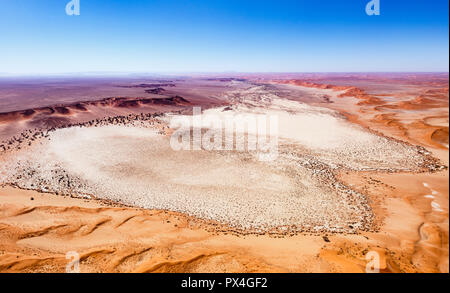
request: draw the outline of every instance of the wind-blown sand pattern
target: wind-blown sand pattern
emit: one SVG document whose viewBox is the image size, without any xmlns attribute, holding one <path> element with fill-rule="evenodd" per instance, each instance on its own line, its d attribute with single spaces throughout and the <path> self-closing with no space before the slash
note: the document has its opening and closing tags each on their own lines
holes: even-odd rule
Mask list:
<svg viewBox="0 0 450 293">
<path fill-rule="evenodd" d="M 360 95 L 358 102 L 367 95 L 352 87 L 319 86 L 309 83 L 298 86 L 247 82 L 243 79 L 213 79 L 205 83 L 226 83 L 213 93 L 202 115 L 269 114 L 279 116 L 279 154 L 275 161 L 263 162 L 258 160 L 257 152 L 213 151 L 172 151 L 169 140 L 173 130 L 168 127 L 169 118 L 178 115 L 191 116 L 184 108 L 200 105 L 183 83 L 161 88 L 170 96 L 183 96 L 169 111 L 132 102 L 126 106 L 133 115 L 113 116 L 115 107 L 108 106 L 106 119 L 94 115 L 99 106 L 87 103 L 88 113 L 81 121 L 67 115 L 68 122 L 49 129 L 31 128 L 0 146 L 0 182 L 26 190 L 14 189 L 6 186 L 0 190 L 0 229 L 1 237 L 0 271 L 58 271 L 64 268 L 64 251 L 77 250 L 82 252 L 82 265 L 86 271 L 192 272 L 219 271 L 273 272 L 314 271 L 364 271 L 365 263 L 364 255 L 370 250 L 378 250 L 384 263 L 382 272 L 448 271 L 448 197 L 448 187 L 442 179 L 448 178 L 446 151 L 433 148 L 379 129 L 368 129 L 364 123 L 355 124 L 351 111 L 366 104 L 339 109 L 339 102 L 352 101 L 350 94 Z M 430 124 L 445 128 L 441 114 L 426 121 Z M 306 94 L 296 95 L 298 87 Z M 2 127 L 17 125 L 10 121 Z M 103 206 L 96 199 L 107 200 Z M 113 207 L 115 202 L 126 206 Z M 132 87 L 142 88 L 141 83 Z"/>
</svg>

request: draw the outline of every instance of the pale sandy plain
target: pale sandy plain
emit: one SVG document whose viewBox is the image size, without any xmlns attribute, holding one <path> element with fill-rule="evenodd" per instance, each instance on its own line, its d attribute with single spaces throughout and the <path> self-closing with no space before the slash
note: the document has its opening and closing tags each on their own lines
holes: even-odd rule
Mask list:
<svg viewBox="0 0 450 293">
<path fill-rule="evenodd" d="M 397 124 L 380 122 L 373 117 L 387 113 L 380 105 L 360 104 L 371 97 L 345 95 L 351 88 L 322 87 L 310 81 L 288 80 L 267 80 L 263 84 L 226 79 L 214 90 L 204 113 L 270 113 L 280 116 L 280 140 L 279 157 L 274 162 L 259 162 L 254 153 L 172 151 L 168 142 L 172 130 L 167 128 L 167 116 L 123 123 L 99 122 L 94 126 L 57 129 L 31 143 L 12 143 L 10 149 L 2 153 L 1 179 L 5 184 L 0 190 L 0 270 L 4 272 L 65 272 L 67 251 L 80 252 L 82 272 L 365 272 L 367 251 L 375 250 L 381 254 L 381 272 L 448 272 L 448 169 L 448 92 L 448 85 L 438 106 L 408 115 L 403 108 L 399 116 Z M 161 105 L 146 101 L 145 105 L 130 103 L 125 107 L 88 105 L 84 120 L 76 120 L 78 112 L 62 116 L 75 122 L 88 120 L 99 108 L 110 116 L 114 113 L 165 112 L 179 111 L 179 115 L 196 103 L 179 100 Z M 406 124 L 403 128 L 425 120 L 436 127 L 427 139 L 413 131 L 399 133 L 398 122 Z M 193 89 L 181 82 L 175 89 L 189 101 L 202 100 Z M 30 118 L 2 122 L 3 129 L 26 129 L 26 122 L 35 120 L 34 112 Z M 431 139 L 436 129 L 447 130 L 447 146 L 444 139 Z M 417 95 L 420 89 L 408 89 Z M 211 87 L 208 80 L 202 87 Z"/>
</svg>

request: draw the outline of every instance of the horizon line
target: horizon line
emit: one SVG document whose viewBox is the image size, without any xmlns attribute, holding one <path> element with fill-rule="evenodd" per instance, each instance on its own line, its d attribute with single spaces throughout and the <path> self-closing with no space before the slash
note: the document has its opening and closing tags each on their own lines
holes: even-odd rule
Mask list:
<svg viewBox="0 0 450 293">
<path fill-rule="evenodd" d="M 258 74 L 262 75 L 267 74 L 449 74 L 449 71 L 178 71 L 164 71 L 146 72 L 132 71 L 128 72 L 110 71 L 87 71 L 85 72 L 81 71 L 79 72 L 39 73 L 16 73 L 0 72 L 0 78 L 17 77 L 109 77 L 113 76 L 118 77 L 122 76 L 123 77 L 135 75 L 160 75 L 164 76 L 179 75 L 186 75 L 190 76 L 199 75 L 228 75 L 251 74 Z"/>
</svg>

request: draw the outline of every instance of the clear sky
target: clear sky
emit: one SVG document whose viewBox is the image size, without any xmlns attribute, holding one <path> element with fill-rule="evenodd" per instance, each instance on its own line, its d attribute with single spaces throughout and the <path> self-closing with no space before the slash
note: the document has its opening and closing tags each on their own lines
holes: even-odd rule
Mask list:
<svg viewBox="0 0 450 293">
<path fill-rule="evenodd" d="M 369 0 L 299 0 L 291 1 L 231 0 L 80 0 L 80 16 L 66 16 L 65 7 L 69 0 L 0 0 L 0 73 L 28 74 L 41 73 L 96 72 L 223 72 L 227 71 L 248 72 L 314 72 L 401 71 L 449 71 L 449 0 L 380 0 L 381 16 L 368 16 L 365 12 L 365 7 Z"/>
</svg>

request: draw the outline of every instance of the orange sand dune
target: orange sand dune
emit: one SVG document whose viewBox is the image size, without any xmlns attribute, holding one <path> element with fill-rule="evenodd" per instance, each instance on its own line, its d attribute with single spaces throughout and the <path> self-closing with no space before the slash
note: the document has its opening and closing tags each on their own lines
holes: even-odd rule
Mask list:
<svg viewBox="0 0 450 293">
<path fill-rule="evenodd" d="M 6 139 L 28 129 L 44 129 L 88 121 L 93 119 L 102 118 L 108 116 L 126 115 L 130 113 L 152 113 L 170 110 L 174 110 L 187 109 L 192 103 L 179 95 L 171 97 L 152 98 L 132 97 L 115 97 L 98 100 L 75 103 L 50 106 L 10 112 L 0 113 L 0 139 Z"/>
<path fill-rule="evenodd" d="M 388 84 L 399 84 L 402 82 L 408 85 L 419 85 L 414 93 L 409 93 L 410 90 L 403 92 L 389 93 L 391 92 L 373 94 L 369 93 L 365 90 L 358 87 L 326 84 L 301 80 L 275 80 L 276 83 L 297 85 L 297 86 L 321 89 L 331 89 L 338 92 L 336 98 L 356 98 L 357 102 L 348 102 L 335 98 L 330 100 L 334 103 L 327 106 L 340 111 L 350 119 L 364 126 L 383 132 L 385 126 L 399 134 L 399 138 L 406 139 L 411 142 L 441 148 L 448 148 L 448 118 L 447 125 L 435 125 L 425 122 L 436 115 L 443 117 L 448 117 L 449 95 L 448 80 L 445 82 L 433 82 L 413 80 L 405 79 L 407 80 L 389 80 L 385 82 Z M 394 100 L 387 98 L 393 96 Z M 431 86 L 439 88 L 427 88 Z"/>
<path fill-rule="evenodd" d="M 396 244 L 401 252 L 399 259 L 406 258 L 421 272 L 448 272 L 448 237 L 449 233 L 448 210 L 448 185 L 449 175 L 447 170 L 433 174 L 371 174 L 343 172 L 341 180 L 357 185 L 362 185 L 363 190 L 370 195 L 375 209 L 382 222 L 380 230 L 396 239 Z M 309 84 L 302 81 L 281 81 L 281 83 L 294 84 L 298 86 L 315 88 L 319 91 L 323 89 L 332 89 L 338 93 L 330 96 L 331 103 L 317 103 L 317 105 L 338 110 L 351 121 L 384 135 L 424 146 L 448 165 L 449 117 L 448 75 L 444 80 L 430 81 L 413 80 L 406 78 L 399 80 L 379 80 L 379 84 L 385 83 L 388 88 L 394 84 L 399 86 L 395 92 L 381 89 L 375 93 L 361 88 L 341 86 Z M 391 267 L 405 272 L 405 269 L 387 260 Z M 414 240 L 407 237 L 416 237 Z"/>
<path fill-rule="evenodd" d="M 0 122 L 9 122 L 18 119 L 30 119 L 38 114 L 57 115 L 70 115 L 77 112 L 87 112 L 89 106 L 108 107 L 130 108 L 139 107 L 145 105 L 176 105 L 174 106 L 190 104 L 190 102 L 182 97 L 178 96 L 167 98 L 156 98 L 114 97 L 98 100 L 82 102 L 73 104 L 61 105 L 30 109 L 18 111 L 0 113 Z"/>
<path fill-rule="evenodd" d="M 82 272 L 365 272 L 367 251 L 376 251 L 381 255 L 381 272 L 448 272 L 448 234 L 442 234 L 442 230 L 448 223 L 448 217 L 429 209 L 429 200 L 421 196 L 428 192 L 419 180 L 414 179 L 414 175 L 399 174 L 392 177 L 374 174 L 355 174 L 349 173 L 342 178 L 371 195 L 379 220 L 382 232 L 365 232 L 358 234 L 302 234 L 293 236 L 265 235 L 240 235 L 218 225 L 201 222 L 178 213 L 146 210 L 119 206 L 93 200 L 72 198 L 5 187 L 0 189 L 0 272 L 65 272 L 67 261 L 64 254 L 69 251 L 77 251 L 81 259 L 80 268 Z M 426 182 L 442 194 L 448 193 L 448 185 L 439 185 L 442 175 L 435 174 L 426 176 Z M 419 206 L 427 211 L 425 215 L 416 211 Z M 420 233 L 415 228 L 420 225 Z"/>
<path fill-rule="evenodd" d="M 81 258 L 80 268 L 82 272 L 350 272 L 365 273 L 368 252 L 379 252 L 381 272 L 449 272 L 449 240 L 448 204 L 449 198 L 449 169 L 432 172 L 404 173 L 400 172 L 356 171 L 343 169 L 338 171 L 339 180 L 356 191 L 367 196 L 374 214 L 374 229 L 353 234 L 348 233 L 244 234 L 210 221 L 204 221 L 178 213 L 161 210 L 145 210 L 92 199 L 67 197 L 6 186 L 0 187 L 0 272 L 66 272 L 66 252 L 77 251 Z M 287 79 L 277 82 L 312 89 L 321 97 L 326 95 L 327 99 L 318 99 L 313 105 L 337 110 L 348 119 L 382 135 L 423 147 L 448 167 L 448 78 L 412 74 L 401 78 L 386 76 L 355 77 L 350 74 L 341 76 L 338 81 L 349 85 L 321 84 L 320 76 L 313 81 Z M 111 100 L 102 105 L 63 106 L 70 112 L 46 108 L 17 112 L 0 123 L 0 129 L 6 134 L 18 133 L 19 123 L 10 121 L 36 121 L 40 117 L 48 115 L 55 119 L 73 118 L 79 120 L 94 116 L 114 115 L 147 109 L 142 101 L 130 100 Z M 353 81 L 379 81 L 389 86 L 402 86 L 405 82 L 414 88 L 373 91 L 352 83 Z M 151 103 L 148 111 L 181 109 L 184 101 L 175 101 L 176 105 L 156 105 Z M 420 97 L 419 103 L 441 106 L 416 109 L 407 108 L 405 103 Z M 125 101 L 125 107 L 117 106 Z"/>
</svg>

